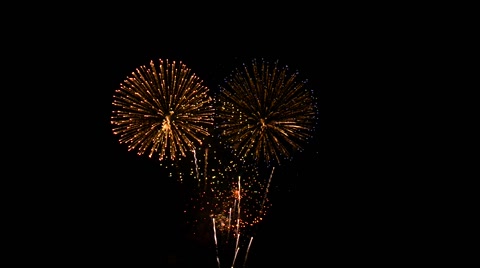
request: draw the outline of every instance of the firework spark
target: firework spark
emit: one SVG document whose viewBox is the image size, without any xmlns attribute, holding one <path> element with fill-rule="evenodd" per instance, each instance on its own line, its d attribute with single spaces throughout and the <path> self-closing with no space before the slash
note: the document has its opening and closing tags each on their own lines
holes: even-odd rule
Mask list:
<svg viewBox="0 0 480 268">
<path fill-rule="evenodd" d="M 202 144 L 204 140 L 209 134 L 208 126 L 213 125 L 213 100 L 208 94 L 209 90 L 195 74 L 181 62 L 169 61 L 160 59 L 158 66 L 151 61 L 149 67 L 143 66 L 138 68 L 120 84 L 120 88 L 116 90 L 113 99 L 114 110 L 111 119 L 114 134 L 119 135 L 119 142 L 128 144 L 128 151 L 137 150 L 138 156 L 147 153 L 150 158 L 157 153 L 159 161 L 168 158 L 175 160 L 181 156 L 185 157 L 187 152 L 193 151 Z"/>
<path fill-rule="evenodd" d="M 201 180 L 201 184 L 197 186 L 191 185 L 197 189 L 193 192 L 197 195 L 190 201 L 194 202 L 187 202 L 187 211 L 193 212 L 195 216 L 194 222 L 203 221 L 206 219 L 215 218 L 217 232 L 224 237 L 228 237 L 231 232 L 236 233 L 238 229 L 250 229 L 263 220 L 271 205 L 267 194 L 269 190 L 271 179 L 266 182 L 255 165 L 249 165 L 238 163 L 228 158 L 225 153 L 220 153 L 215 150 L 205 150 L 209 155 L 205 159 L 199 158 L 198 163 L 195 162 L 196 170 L 201 169 L 196 165 L 205 164 L 204 172 L 200 172 Z M 195 214 L 197 209 L 202 211 L 201 215 Z M 241 210 L 239 205 L 242 204 Z"/>
<path fill-rule="evenodd" d="M 221 86 L 219 95 L 217 99 L 217 121 L 216 128 L 221 140 L 241 157 L 247 161 L 251 159 L 258 162 L 263 161 L 270 163 L 275 160 L 280 165 L 281 159 L 291 158 L 291 151 L 302 150 L 302 144 L 312 137 L 317 111 L 313 92 L 305 88 L 306 81 L 297 81 L 298 72 L 290 73 L 288 67 L 280 67 L 277 62 L 273 65 L 263 61 L 259 63 L 254 59 L 251 66 L 243 64 L 243 69 L 236 69 L 225 81 L 225 85 Z"/>
<path fill-rule="evenodd" d="M 258 228 L 259 223 L 263 221 L 271 205 L 268 195 L 270 184 L 270 180 L 266 182 L 255 164 L 249 165 L 240 161 L 227 153 L 212 145 L 205 152 L 205 158 L 199 157 L 195 165 L 205 164 L 204 172 L 200 172 L 202 179 L 202 184 L 198 186 L 196 193 L 186 204 L 185 214 L 195 236 L 199 235 L 198 238 L 212 241 L 215 246 L 217 262 L 220 267 L 220 262 L 234 266 L 245 265 L 246 257 L 250 248 L 250 243 Z M 212 239 L 204 236 L 207 232 L 211 234 Z M 202 170 L 198 166 L 194 169 Z M 244 255 L 245 260 L 241 261 Z"/>
<path fill-rule="evenodd" d="M 239 176 L 237 187 L 239 188 L 234 188 L 230 197 L 230 202 L 220 202 L 215 204 L 215 207 L 221 210 L 217 210 L 217 214 L 212 214 L 212 225 L 217 257 L 217 261 L 220 268 L 220 260 L 221 256 L 227 260 L 229 254 L 233 253 L 231 268 L 235 267 L 240 252 L 243 248 L 245 256 L 243 262 L 243 266 L 245 267 L 248 254 L 255 231 L 251 227 L 257 224 L 260 221 L 252 222 L 249 225 L 245 224 L 246 220 L 244 219 L 245 215 L 247 219 L 252 216 L 252 214 L 260 215 L 264 210 L 255 210 L 255 206 L 247 203 L 244 208 L 242 199 L 246 199 L 243 201 L 248 201 L 248 195 L 244 194 L 240 177 Z M 231 224 L 232 218 L 232 209 L 235 213 L 233 218 L 234 224 Z M 225 207 L 229 206 L 227 219 Z M 245 245 L 249 237 L 248 245 L 245 251 Z M 234 247 L 229 241 L 235 240 Z M 223 254 L 220 254 L 219 245 L 220 245 Z M 265 198 L 268 191 L 268 187 L 265 191 Z M 216 233 L 218 228 L 221 233 Z"/>
</svg>

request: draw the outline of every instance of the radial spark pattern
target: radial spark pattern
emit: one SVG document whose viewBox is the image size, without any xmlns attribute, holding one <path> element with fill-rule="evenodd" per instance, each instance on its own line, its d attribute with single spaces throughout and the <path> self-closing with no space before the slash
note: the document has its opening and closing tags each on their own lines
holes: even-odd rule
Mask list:
<svg viewBox="0 0 480 268">
<path fill-rule="evenodd" d="M 277 62 L 271 66 L 265 61 L 259 62 L 253 60 L 251 65 L 243 65 L 242 69 L 237 69 L 224 81 L 217 99 L 217 121 L 216 128 L 223 143 L 233 149 L 237 155 L 246 160 L 252 159 L 269 163 L 273 160 L 280 165 L 281 159 L 290 158 L 293 151 L 302 150 L 302 146 L 312 135 L 316 119 L 317 110 L 313 92 L 305 88 L 306 81 L 298 81 L 297 76 L 299 72 L 289 73 L 288 66 L 280 67 Z"/>
<path fill-rule="evenodd" d="M 114 134 L 119 135 L 119 142 L 128 145 L 128 150 L 136 150 L 139 155 L 147 153 L 150 158 L 157 153 L 159 160 L 170 158 L 174 160 L 181 156 L 186 156 L 186 152 L 192 151 L 198 146 L 202 144 L 205 137 L 209 135 L 208 127 L 213 125 L 213 112 L 212 99 L 208 94 L 209 90 L 197 76 L 181 62 L 159 60 L 158 66 L 151 61 L 149 67 L 143 66 L 138 68 L 120 84 L 120 88 L 115 92 L 113 102 L 114 109 L 111 120 Z"/>
</svg>

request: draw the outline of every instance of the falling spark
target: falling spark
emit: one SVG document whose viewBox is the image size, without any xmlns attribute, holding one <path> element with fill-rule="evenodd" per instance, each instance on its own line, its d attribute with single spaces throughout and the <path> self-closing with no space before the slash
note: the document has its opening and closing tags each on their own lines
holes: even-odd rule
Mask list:
<svg viewBox="0 0 480 268">
<path fill-rule="evenodd" d="M 231 227 L 231 214 L 232 210 L 233 209 L 229 208 L 228 224 L 228 231 L 227 236 L 229 236 Z"/>
<path fill-rule="evenodd" d="M 204 162 L 205 162 L 204 169 L 204 179 L 205 177 L 204 186 L 204 191 L 206 191 L 207 183 L 208 183 L 207 180 L 208 179 L 207 174 L 208 158 L 208 150 L 209 152 L 208 148 L 205 149 L 205 153 Z"/>
<path fill-rule="evenodd" d="M 194 159 L 196 174 L 196 178 L 199 184 L 200 184 L 200 178 L 199 171 L 198 162 L 196 154 L 196 150 L 191 150 L 193 151 Z"/>
<path fill-rule="evenodd" d="M 261 215 L 264 209 L 265 203 L 265 202 L 267 198 L 268 190 L 270 186 L 271 181 L 273 176 L 273 174 L 275 167 L 272 167 L 272 171 L 269 178 L 267 186 L 265 190 L 264 197 L 262 201 L 262 203 L 260 209 L 260 213 Z"/>
<path fill-rule="evenodd" d="M 239 233 L 240 223 L 240 201 L 241 185 L 240 181 L 241 177 L 239 175 L 238 180 L 238 203 L 237 208 L 238 212 L 237 219 L 237 228 L 236 232 L 237 236 L 236 248 L 238 248 L 238 244 L 240 235 Z"/>
</svg>

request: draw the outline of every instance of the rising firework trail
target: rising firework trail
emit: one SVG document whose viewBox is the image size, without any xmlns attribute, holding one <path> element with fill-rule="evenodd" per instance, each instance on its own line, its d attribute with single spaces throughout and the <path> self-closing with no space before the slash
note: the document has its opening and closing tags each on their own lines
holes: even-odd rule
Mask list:
<svg viewBox="0 0 480 268">
<path fill-rule="evenodd" d="M 221 268 L 220 260 L 219 255 L 218 248 L 218 244 L 216 236 L 215 219 L 216 218 L 212 218 L 213 224 L 214 238 L 216 253 L 216 257 L 217 263 L 219 268 Z"/>
<path fill-rule="evenodd" d="M 247 259 L 251 244 L 253 240 L 253 235 L 250 239 L 247 249 L 245 256 L 244 263 L 243 267 L 246 267 Z"/>
</svg>

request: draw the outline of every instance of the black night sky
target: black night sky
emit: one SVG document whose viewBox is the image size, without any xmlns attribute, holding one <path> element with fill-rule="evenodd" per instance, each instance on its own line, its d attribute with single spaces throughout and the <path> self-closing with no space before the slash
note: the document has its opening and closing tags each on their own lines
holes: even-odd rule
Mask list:
<svg viewBox="0 0 480 268">
<path fill-rule="evenodd" d="M 274 176 L 271 197 L 272 207 L 262 223 L 252 245 L 247 267 L 287 264 L 302 267 L 315 264 L 432 263 L 464 263 L 473 260 L 473 248 L 464 246 L 464 237 L 473 237 L 472 218 L 459 205 L 474 200 L 472 196 L 448 192 L 445 183 L 432 175 L 429 155 L 434 145 L 420 132 L 424 126 L 419 119 L 407 122 L 413 111 L 412 96 L 418 93 L 419 84 L 413 83 L 427 60 L 417 55 L 427 48 L 403 36 L 396 26 L 379 26 L 374 22 L 357 23 L 322 19 L 314 22 L 279 23 L 275 30 L 238 23 L 225 29 L 205 23 L 174 31 L 158 27 L 142 27 L 142 22 L 128 23 L 119 15 L 90 26 L 73 26 L 69 33 L 56 30 L 35 41 L 46 45 L 22 50 L 26 60 L 18 64 L 23 70 L 33 67 L 31 85 L 19 95 L 30 94 L 29 105 L 34 124 L 30 125 L 29 118 L 14 123 L 21 129 L 14 137 L 21 139 L 11 157 L 22 163 L 9 177 L 3 220 L 8 222 L 6 230 L 10 263 L 50 264 L 157 264 L 163 267 L 178 267 L 201 264 L 205 267 L 216 267 L 215 252 L 199 238 L 190 234 L 183 218 L 184 199 L 188 192 L 178 181 L 168 176 L 157 160 L 139 156 L 119 144 L 111 129 L 112 95 L 122 81 L 138 67 L 160 59 L 182 61 L 213 91 L 234 68 L 257 57 L 287 65 L 308 80 L 307 87 L 313 89 L 318 99 L 319 115 L 314 139 L 289 162 L 284 163 Z M 458 219 L 457 223 L 449 224 L 452 218 Z M 38 33 L 46 29 L 39 26 Z"/>
</svg>

